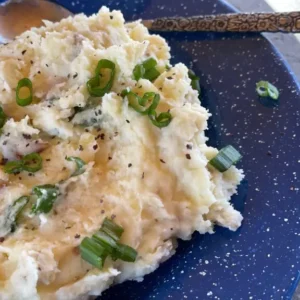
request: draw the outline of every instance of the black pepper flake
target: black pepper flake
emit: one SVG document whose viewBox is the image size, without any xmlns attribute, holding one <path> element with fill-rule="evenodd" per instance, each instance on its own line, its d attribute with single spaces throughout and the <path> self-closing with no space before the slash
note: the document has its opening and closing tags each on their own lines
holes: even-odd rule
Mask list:
<svg viewBox="0 0 300 300">
<path fill-rule="evenodd" d="M 33 66 L 34 63 L 32 59 L 30 62 Z"/>
<path fill-rule="evenodd" d="M 27 143 L 29 144 L 26 144 L 26 148 L 27 147 L 31 144 Z"/>
<path fill-rule="evenodd" d="M 70 74 L 69 75 L 68 73 L 67 78 L 70 78 Z"/>
<path fill-rule="evenodd" d="M 110 16 L 110 19 L 113 20 L 113 16 Z"/>
<path fill-rule="evenodd" d="M 64 228 L 66 229 L 66 230 L 71 228 L 71 226 L 68 226 Z"/>
<path fill-rule="evenodd" d="M 49 158 L 45 160 L 48 161 L 48 162 L 52 160 Z"/>
<path fill-rule="evenodd" d="M 142 88 L 142 85 L 141 85 L 137 88 Z"/>
<path fill-rule="evenodd" d="M 162 159 L 160 159 L 160 162 L 164 163 L 166 162 Z"/>
<path fill-rule="evenodd" d="M 102 141 L 103 140 L 105 139 L 105 134 L 103 132 L 100 136 Z"/>
<path fill-rule="evenodd" d="M 84 131 L 88 133 L 90 131 L 88 129 L 84 129 L 86 130 Z"/>
<path fill-rule="evenodd" d="M 18 177 L 19 180 L 22 180 L 22 177 Z"/>
<path fill-rule="evenodd" d="M 38 144 L 38 140 L 37 141 L 36 139 L 35 144 Z"/>
<path fill-rule="evenodd" d="M 101 205 L 104 201 L 103 199 L 100 199 L 100 200 Z"/>
<path fill-rule="evenodd" d="M 128 120 L 125 121 L 128 123 L 130 123 L 130 121 Z"/>
<path fill-rule="evenodd" d="M 38 269 L 40 272 L 42 270 L 39 266 Z"/>
<path fill-rule="evenodd" d="M 120 84 L 123 86 L 126 84 L 124 82 Z"/>
<path fill-rule="evenodd" d="M 105 212 L 105 210 L 101 210 L 101 214 L 104 214 Z"/>
<path fill-rule="evenodd" d="M 20 53 L 22 53 L 23 56 L 25 54 L 27 50 L 24 50 Z"/>
<path fill-rule="evenodd" d="M 47 105 L 48 108 L 51 108 L 51 105 Z"/>
<path fill-rule="evenodd" d="M 170 76 L 166 78 L 169 80 L 172 80 L 174 78 Z"/>
<path fill-rule="evenodd" d="M 79 145 L 79 151 L 83 151 L 84 149 L 82 145 Z"/>
<path fill-rule="evenodd" d="M 77 234 L 73 237 L 77 239 L 80 238 L 80 234 Z"/>
<path fill-rule="evenodd" d="M 112 160 L 112 156 L 111 158 L 109 155 L 108 160 Z"/>
<path fill-rule="evenodd" d="M 10 133 L 8 133 L 4 135 L 7 137 L 10 136 Z"/>
<path fill-rule="evenodd" d="M 144 171 L 142 174 L 142 179 L 144 179 L 145 175 Z"/>
<path fill-rule="evenodd" d="M 7 140 L 6 139 L 3 143 L 3 145 L 6 145 L 7 144 Z"/>
<path fill-rule="evenodd" d="M 132 165 L 130 162 L 128 165 L 129 168 L 133 166 Z"/>
<path fill-rule="evenodd" d="M 49 67 L 48 63 L 47 65 L 46 63 L 46 67 Z"/>
<path fill-rule="evenodd" d="M 116 215 L 114 214 L 112 214 L 111 217 L 112 220 L 116 218 Z"/>
<path fill-rule="evenodd" d="M 77 71 L 73 76 L 73 79 L 75 79 L 78 75 Z"/>
<path fill-rule="evenodd" d="M 186 154 L 186 158 L 190 160 L 191 159 L 191 155 L 190 154 Z"/>
<path fill-rule="evenodd" d="M 28 173 L 29 176 L 32 177 L 34 176 L 33 173 Z"/>
<path fill-rule="evenodd" d="M 6 240 L 5 239 L 4 237 L 0 237 L 0 243 L 2 243 Z"/>
<path fill-rule="evenodd" d="M 93 144 L 93 149 L 96 150 L 97 150 L 98 146 L 96 143 L 94 146 Z"/>
<path fill-rule="evenodd" d="M 63 166 L 62 171 L 64 171 L 68 168 L 64 167 Z"/>
<path fill-rule="evenodd" d="M 173 231 L 173 228 L 170 228 L 171 231 Z"/>
<path fill-rule="evenodd" d="M 272 156 L 272 152 L 270 151 L 268 151 L 267 154 L 268 156 Z"/>
<path fill-rule="evenodd" d="M 192 145 L 188 144 L 186 146 L 187 149 L 191 150 L 192 149 Z"/>
<path fill-rule="evenodd" d="M 100 116 L 102 113 L 102 112 L 99 108 L 98 113 Z"/>
<path fill-rule="evenodd" d="M 41 74 L 41 71 L 36 72 L 39 74 Z"/>
<path fill-rule="evenodd" d="M 29 134 L 22 134 L 25 139 L 31 139 L 32 136 Z"/>
</svg>

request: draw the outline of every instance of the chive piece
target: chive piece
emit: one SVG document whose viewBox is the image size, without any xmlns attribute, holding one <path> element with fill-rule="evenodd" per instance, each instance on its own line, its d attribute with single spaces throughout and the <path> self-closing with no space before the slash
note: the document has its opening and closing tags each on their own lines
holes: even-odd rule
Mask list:
<svg viewBox="0 0 300 300">
<path fill-rule="evenodd" d="M 156 68 L 152 68 L 152 69 L 147 70 L 144 75 L 143 78 L 147 79 L 152 82 L 156 80 L 159 77 L 160 73 Z"/>
<path fill-rule="evenodd" d="M 157 117 L 157 114 L 155 110 L 150 110 L 152 111 L 149 111 L 148 115 L 151 121 L 156 127 L 161 128 L 165 127 L 169 125 L 172 119 L 172 115 L 168 112 L 166 112 L 160 113 Z"/>
<path fill-rule="evenodd" d="M 98 268 L 98 269 L 102 269 L 106 258 L 106 253 L 104 247 L 101 245 L 96 241 L 90 238 L 86 237 L 82 240 L 82 241 L 79 247 L 82 259 L 83 259 L 92 265 Z"/>
<path fill-rule="evenodd" d="M 23 170 L 33 173 L 39 171 L 42 167 L 42 157 L 37 153 L 32 153 L 27 155 L 26 155 L 22 158 Z"/>
<path fill-rule="evenodd" d="M 37 197 L 36 203 L 32 206 L 32 212 L 33 214 L 44 213 L 49 213 L 52 208 L 55 201 L 56 200 L 59 193 L 59 188 L 54 185 L 48 184 L 44 184 L 46 185 L 42 185 L 34 187 L 31 193 Z"/>
<path fill-rule="evenodd" d="M 125 90 L 123 90 L 121 94 L 123 97 L 127 97 L 129 105 L 130 106 L 136 111 L 140 113 L 145 115 L 149 113 L 149 111 L 154 110 L 156 109 L 159 103 L 160 99 L 160 95 L 153 92 L 146 92 L 142 98 L 140 97 L 136 94 L 131 91 Z"/>
<path fill-rule="evenodd" d="M 130 246 L 118 243 L 116 248 L 112 257 L 114 259 L 112 260 L 119 259 L 120 259 L 127 262 L 135 262 L 137 255 L 137 251 L 131 247 Z"/>
<path fill-rule="evenodd" d="M 145 70 L 142 64 L 138 64 L 140 65 L 136 65 L 133 71 L 133 78 L 137 81 L 141 78 L 142 78 L 145 73 Z"/>
<path fill-rule="evenodd" d="M 15 201 L 12 206 L 9 207 L 9 212 L 7 217 L 6 222 L 8 222 L 11 228 L 11 232 L 14 232 L 16 228 L 17 224 L 17 221 L 22 211 L 29 201 L 29 197 L 27 196 L 22 196 Z"/>
<path fill-rule="evenodd" d="M 278 100 L 279 96 L 279 92 L 277 88 L 273 85 L 267 81 L 261 81 L 256 84 L 256 90 L 260 97 L 269 97 L 273 99 L 274 100 Z"/>
<path fill-rule="evenodd" d="M 155 67 L 156 67 L 157 63 L 157 62 L 154 58 L 150 58 L 146 60 L 142 63 L 142 64 L 145 70 L 147 71 Z"/>
<path fill-rule="evenodd" d="M 7 116 L 3 110 L 3 109 L 0 105 L 0 128 L 2 128 L 6 122 L 7 118 Z"/>
<path fill-rule="evenodd" d="M 15 174 L 20 172 L 23 171 L 23 166 L 22 161 L 9 161 L 11 162 L 7 162 L 4 167 L 4 172 L 10 174 Z"/>
<path fill-rule="evenodd" d="M 101 230 L 108 234 L 116 241 L 118 241 L 121 237 L 124 231 L 124 229 L 120 226 L 111 220 L 107 218 L 106 217 L 102 225 Z"/>
<path fill-rule="evenodd" d="M 27 78 L 22 78 L 18 83 L 16 90 L 16 101 L 19 106 L 25 106 L 30 105 L 33 99 L 33 91 L 32 84 L 31 80 Z M 20 95 L 20 90 L 25 87 L 29 90 L 29 96 L 24 98 L 21 98 Z"/>
<path fill-rule="evenodd" d="M 200 97 L 201 92 L 200 83 L 200 78 L 197 76 L 195 74 L 193 70 L 189 69 L 188 74 L 188 75 L 191 80 L 191 86 L 193 89 L 198 91 Z"/>
<path fill-rule="evenodd" d="M 224 172 L 229 169 L 232 165 L 236 164 L 242 157 L 240 153 L 233 147 L 233 146 L 229 145 L 220 150 L 218 154 L 213 158 L 209 161 L 209 164 L 216 168 L 219 172 Z"/>
<path fill-rule="evenodd" d="M 133 78 L 137 81 L 142 78 L 147 79 L 151 81 L 154 81 L 160 74 L 158 70 L 156 68 L 157 62 L 154 58 L 150 58 L 140 64 L 136 65 L 133 71 Z"/>
<path fill-rule="evenodd" d="M 108 234 L 100 229 L 100 231 L 99 231 L 92 236 L 92 238 L 100 244 L 105 250 L 108 254 L 112 254 L 114 250 L 117 246 L 115 239 L 113 238 Z"/>
<path fill-rule="evenodd" d="M 84 165 L 86 165 L 86 164 L 81 158 L 72 156 L 70 157 L 66 157 L 67 162 L 68 161 L 71 161 L 76 163 L 76 171 L 70 176 L 76 176 L 81 174 L 85 172 Z"/>
<path fill-rule="evenodd" d="M 91 96 L 101 97 L 103 96 L 111 90 L 113 83 L 113 82 L 115 75 L 115 65 L 116 64 L 111 61 L 106 59 L 103 59 L 99 61 L 95 71 L 95 77 L 91 78 L 87 83 L 87 87 L 89 92 Z M 101 81 L 101 69 L 107 69 L 111 70 L 110 75 L 110 77 L 107 82 L 103 83 Z"/>
</svg>

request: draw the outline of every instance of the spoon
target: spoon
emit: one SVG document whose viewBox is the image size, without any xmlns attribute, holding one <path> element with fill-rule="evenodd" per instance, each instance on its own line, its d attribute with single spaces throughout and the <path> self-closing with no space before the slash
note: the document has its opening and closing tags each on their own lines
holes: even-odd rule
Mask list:
<svg viewBox="0 0 300 300">
<path fill-rule="evenodd" d="M 150 30 L 159 31 L 190 31 L 233 32 L 300 32 L 300 12 L 290 12 L 288 13 L 240 13 L 196 16 L 192 17 L 173 17 L 159 18 L 152 20 L 145 20 L 141 22 Z M 74 14 L 61 6 L 52 2 L 44 0 L 10 0 L 0 6 L 0 43 L 4 43 L 32 27 L 38 27 L 42 25 L 42 20 L 49 20 L 55 22 Z"/>
</svg>

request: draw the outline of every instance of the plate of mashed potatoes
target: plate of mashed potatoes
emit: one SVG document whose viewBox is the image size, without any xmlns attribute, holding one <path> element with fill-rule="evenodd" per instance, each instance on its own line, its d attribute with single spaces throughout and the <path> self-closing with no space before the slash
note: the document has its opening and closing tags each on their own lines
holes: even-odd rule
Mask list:
<svg viewBox="0 0 300 300">
<path fill-rule="evenodd" d="M 1 127 L 0 146 L 1 159 L 0 180 L 0 299 L 85 299 L 102 295 L 103 299 L 117 297 L 120 289 L 130 281 L 140 282 L 164 262 L 184 259 L 189 250 L 187 245 L 182 257 L 175 255 L 179 240 L 189 241 L 195 232 L 209 237 L 217 231 L 218 242 L 214 245 L 226 248 L 233 238 L 237 242 L 243 219 L 240 208 L 245 193 L 241 190 L 237 209 L 232 205 L 231 200 L 245 176 L 243 170 L 237 166 L 245 150 L 244 159 L 249 160 L 247 148 L 241 149 L 240 142 L 233 139 L 232 133 L 223 128 L 223 124 L 214 124 L 222 112 L 206 104 L 208 92 L 200 87 L 198 74 L 186 60 L 173 62 L 168 38 L 150 32 L 138 21 L 126 22 L 122 11 L 104 6 L 90 16 L 81 13 L 56 23 L 45 21 L 45 25 L 25 32 L 10 43 L 0 46 L 0 90 L 1 96 L 0 123 Z M 204 256 L 199 247 L 200 256 L 193 258 L 198 266 L 195 273 L 202 278 L 194 289 L 207 289 L 209 285 L 200 281 L 213 275 L 206 269 L 213 259 Z M 228 143 L 209 142 L 206 129 L 219 126 Z M 187 289 L 174 287 L 177 292 L 167 291 L 157 297 L 183 299 Z M 149 299 L 156 294 L 134 294 L 129 282 L 129 292 L 124 292 L 125 299 Z M 228 249 L 223 260 L 215 253 L 215 262 L 227 269 L 226 259 L 232 254 Z M 196 269 L 191 262 L 179 270 L 180 276 L 187 270 Z M 191 293 L 191 299 L 204 299 L 199 292 Z M 208 297 L 215 295 L 211 288 L 204 293 Z M 234 112 L 236 103 L 227 103 Z M 102 293 L 116 284 L 107 294 Z M 216 251 L 213 245 L 209 253 Z"/>
</svg>

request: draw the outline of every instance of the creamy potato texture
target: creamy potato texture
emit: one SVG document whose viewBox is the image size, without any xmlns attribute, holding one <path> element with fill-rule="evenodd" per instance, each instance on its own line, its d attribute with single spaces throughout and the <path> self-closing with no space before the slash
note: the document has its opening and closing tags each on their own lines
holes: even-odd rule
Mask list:
<svg viewBox="0 0 300 300">
<path fill-rule="evenodd" d="M 0 103 L 9 118 L 2 130 L 0 149 L 3 161 L 19 159 L 24 155 L 33 152 L 39 152 L 43 159 L 43 168 L 35 173 L 5 174 L 1 165 L 0 174 L 0 236 L 6 234 L 5 219 L 7 208 L 20 196 L 29 195 L 33 187 L 42 184 L 56 184 L 61 192 L 49 214 L 30 215 L 30 206 L 26 208 L 18 222 L 16 231 L 5 236 L 0 242 L 0 299 L 83 299 L 91 295 L 98 295 L 112 284 L 128 280 L 142 280 L 143 276 L 151 272 L 175 252 L 177 238 L 189 239 L 194 231 L 212 233 L 215 223 L 235 231 L 240 225 L 243 217 L 228 202 L 243 177 L 243 172 L 234 167 L 222 174 L 207 164 L 219 151 L 206 145 L 207 139 L 204 134 L 210 114 L 200 104 L 197 91 L 191 89 L 187 66 L 180 63 L 167 70 L 165 66 L 169 64 L 170 50 L 165 40 L 157 35 L 150 35 L 146 28 L 138 22 L 126 24 L 120 11 L 110 11 L 104 7 L 99 13 L 89 17 L 81 15 L 65 19 L 58 23 L 45 22 L 45 27 L 27 31 L 12 42 L 0 47 Z M 135 264 L 107 259 L 102 270 L 93 267 L 80 258 L 78 246 L 84 237 L 90 236 L 100 228 L 105 217 L 112 218 L 125 229 L 121 242 L 129 245 L 139 251 Z M 169 125 L 161 129 L 154 126 L 148 118 L 132 109 L 120 94 L 125 87 L 142 96 L 146 92 L 154 92 L 160 95 L 159 113 L 169 110 L 173 118 Z M 96 107 L 88 108 L 89 94 L 85 83 L 94 75 L 97 64 L 100 59 L 112 60 L 116 66 L 116 74 L 111 91 L 99 99 Z M 150 57 L 156 58 L 161 75 L 152 83 L 147 79 L 134 80 L 132 76 L 134 67 Z M 32 104 L 24 107 L 16 105 L 15 90 L 19 80 L 25 77 L 30 78 L 33 85 L 34 99 Z M 75 169 L 75 163 L 66 160 L 65 156 L 78 156 L 87 163 L 83 174 L 71 177 Z"/>
</svg>

